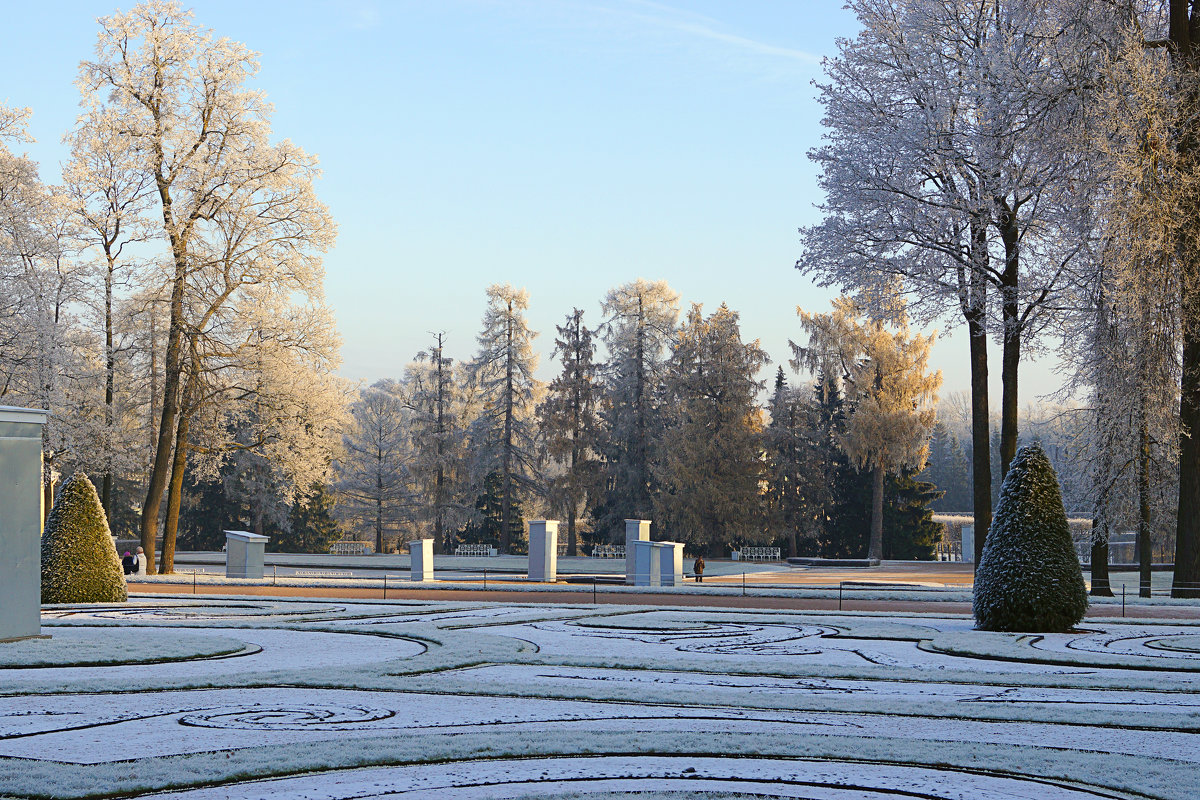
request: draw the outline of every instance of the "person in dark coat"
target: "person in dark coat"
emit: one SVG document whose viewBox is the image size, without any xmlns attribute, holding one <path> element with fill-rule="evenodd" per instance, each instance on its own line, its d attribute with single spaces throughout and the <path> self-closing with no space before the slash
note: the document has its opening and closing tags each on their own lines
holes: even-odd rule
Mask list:
<svg viewBox="0 0 1200 800">
<path fill-rule="evenodd" d="M 132 574 L 134 570 L 135 560 L 129 551 L 126 551 L 122 559 L 122 566 L 124 574 L 128 575 Z"/>
<path fill-rule="evenodd" d="M 705 563 L 702 555 L 698 555 L 694 563 L 693 569 L 695 576 L 696 583 L 702 582 L 702 578 L 704 570 Z"/>
</svg>

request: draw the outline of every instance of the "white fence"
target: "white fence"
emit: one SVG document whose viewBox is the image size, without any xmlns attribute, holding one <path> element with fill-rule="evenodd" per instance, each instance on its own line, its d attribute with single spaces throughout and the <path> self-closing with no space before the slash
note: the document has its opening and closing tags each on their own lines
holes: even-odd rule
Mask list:
<svg viewBox="0 0 1200 800">
<path fill-rule="evenodd" d="M 591 557 L 596 558 L 605 558 L 624 559 L 626 554 L 624 545 L 604 544 L 598 544 L 593 546 Z"/>
<path fill-rule="evenodd" d="M 739 560 L 768 561 L 777 561 L 781 560 L 781 549 L 777 547 L 750 547 L 744 546 L 737 552 Z"/>
<path fill-rule="evenodd" d="M 373 553 L 373 547 L 372 543 L 359 541 L 339 541 L 331 544 L 329 553 L 332 555 L 367 555 Z"/>
<path fill-rule="evenodd" d="M 458 544 L 455 549 L 455 556 L 480 557 L 488 557 L 496 554 L 496 550 L 491 545 L 485 544 Z"/>
</svg>

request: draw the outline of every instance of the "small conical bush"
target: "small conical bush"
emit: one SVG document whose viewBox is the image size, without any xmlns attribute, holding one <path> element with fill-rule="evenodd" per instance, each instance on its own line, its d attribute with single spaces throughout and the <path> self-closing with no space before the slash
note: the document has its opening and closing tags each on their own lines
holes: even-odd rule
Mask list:
<svg viewBox="0 0 1200 800">
<path fill-rule="evenodd" d="M 1023 632 L 1060 632 L 1068 630 L 1083 618 L 1088 602 L 1080 564 L 1073 545 L 1056 475 L 1040 444 L 1035 443 L 1021 448 L 1009 468 L 975 576 L 973 610 L 977 626 L 981 630 Z"/>
<path fill-rule="evenodd" d="M 41 540 L 41 598 L 43 603 L 121 602 L 127 601 L 127 591 L 122 568 L 109 528 L 105 514 L 93 485 L 84 473 L 76 472 L 63 486 L 46 522 Z"/>
</svg>

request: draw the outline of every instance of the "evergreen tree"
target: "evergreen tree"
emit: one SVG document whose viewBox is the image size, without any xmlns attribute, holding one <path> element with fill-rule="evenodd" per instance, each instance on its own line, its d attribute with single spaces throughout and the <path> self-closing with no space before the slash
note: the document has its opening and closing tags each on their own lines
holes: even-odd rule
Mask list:
<svg viewBox="0 0 1200 800">
<path fill-rule="evenodd" d="M 597 524 L 614 535 L 624 530 L 623 519 L 648 519 L 652 517 L 654 488 L 651 466 L 655 444 L 664 427 L 662 397 L 666 366 L 665 353 L 673 337 L 679 313 L 679 295 L 664 281 L 651 282 L 640 279 L 610 290 L 602 305 L 606 320 L 601 330 L 610 357 L 606 367 L 603 415 L 607 437 L 604 447 L 605 499 L 597 515 Z"/>
<path fill-rule="evenodd" d="M 768 359 L 757 340 L 745 344 L 741 339 L 738 315 L 723 305 L 706 319 L 699 304 L 693 304 L 673 349 L 665 388 L 670 410 L 660 458 L 653 470 L 662 491 L 655 497 L 657 514 L 673 540 L 690 543 L 703 553 L 736 541 L 763 541 L 760 486 L 764 476 L 761 410 L 754 403 L 762 384 L 755 377 Z"/>
<path fill-rule="evenodd" d="M 462 515 L 461 487 L 467 476 L 463 474 L 462 461 L 465 433 L 461 411 L 460 389 L 457 383 L 453 360 L 444 355 L 444 333 L 434 333 L 433 347 L 420 353 L 406 371 L 408 404 L 411 411 L 412 472 L 420 489 L 418 496 L 421 500 L 417 514 L 419 521 L 432 526 L 434 546 L 444 553 L 454 552 L 452 519 Z"/>
<path fill-rule="evenodd" d="M 476 544 L 496 544 L 506 540 L 510 543 L 511 551 L 519 553 L 526 548 L 523 512 L 519 498 L 513 498 L 506 511 L 503 502 L 503 478 L 499 472 L 491 472 L 483 480 L 483 491 L 476 500 L 475 506 L 476 514 L 474 519 L 466 525 L 460 535 L 464 542 Z M 508 519 L 508 530 L 504 530 L 504 519 Z"/>
<path fill-rule="evenodd" d="M 538 387 L 533 375 L 538 360 L 532 349 L 532 341 L 537 334 L 528 328 L 525 313 L 528 307 L 527 290 L 496 284 L 487 289 L 488 305 L 478 339 L 480 351 L 473 365 L 483 403 L 482 413 L 472 426 L 471 443 L 477 462 L 477 474 L 500 476 L 499 497 L 501 518 L 499 548 L 504 554 L 511 551 L 514 531 L 523 530 L 520 521 L 519 498 L 534 489 L 537 457 L 534 418 Z"/>
<path fill-rule="evenodd" d="M 919 478 L 936 486 L 943 494 L 931 504 L 936 511 L 947 513 L 969 513 L 972 507 L 972 490 L 969 463 L 957 437 L 940 421 L 933 428 L 929 446 L 929 454 L 925 469 L 919 474 Z"/>
<path fill-rule="evenodd" d="M 817 446 L 818 408 L 801 393 L 788 387 L 782 366 L 777 371 L 770 407 L 771 418 L 764 435 L 767 469 L 767 480 L 765 498 L 769 530 L 784 535 L 788 555 L 801 555 L 801 540 L 808 546 L 816 540 L 824 526 L 825 511 L 828 505 L 828 486 L 825 482 L 820 450 Z"/>
<path fill-rule="evenodd" d="M 345 500 L 344 508 L 348 516 L 369 527 L 375 541 L 376 552 L 383 552 L 385 529 L 395 526 L 404 516 L 409 503 L 407 462 L 409 458 L 407 412 L 401 388 L 391 381 L 385 380 L 363 390 L 358 400 L 351 407 L 351 428 L 344 438 L 345 455 L 335 464 L 339 478 L 335 489 Z"/>
<path fill-rule="evenodd" d="M 127 592 L 120 560 L 117 554 L 99 498 L 94 487 L 85 474 L 77 472 L 64 483 L 53 508 L 47 518 L 41 540 L 41 601 L 45 603 L 123 602 L 127 600 Z"/>
<path fill-rule="evenodd" d="M 342 529 L 332 513 L 336 504 L 334 496 L 324 484 L 314 484 L 306 496 L 298 496 L 291 505 L 286 529 L 281 531 L 271 543 L 271 549 L 276 552 L 315 553 L 327 553 L 332 543 L 342 537 Z"/>
<path fill-rule="evenodd" d="M 567 317 L 565 326 L 557 326 L 558 334 L 554 354 L 560 357 L 563 368 L 559 376 L 550 383 L 547 398 L 539 408 L 539 417 L 549 457 L 565 468 L 564 472 L 548 479 L 546 489 L 552 505 L 565 511 L 567 522 L 567 556 L 577 556 L 577 519 L 579 512 L 599 490 L 599 462 L 595 457 L 601 425 L 597 412 L 596 370 L 593 359 L 595 349 L 592 332 L 582 322 L 583 310 L 575 309 Z"/>
<path fill-rule="evenodd" d="M 1036 442 L 1022 448 L 1012 463 L 1005 478 L 992 527 L 986 539 L 982 558 L 976 571 L 973 608 L 977 626 L 985 630 L 1033 632 L 1064 632 L 1083 618 L 1088 602 L 1082 573 L 1072 540 L 1056 476 L 1040 444 Z"/>
</svg>

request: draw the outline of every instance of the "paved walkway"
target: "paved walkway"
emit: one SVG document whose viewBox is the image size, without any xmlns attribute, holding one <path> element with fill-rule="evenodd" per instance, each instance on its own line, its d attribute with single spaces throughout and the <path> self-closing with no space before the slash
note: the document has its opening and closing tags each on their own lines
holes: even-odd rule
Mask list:
<svg viewBox="0 0 1200 800">
<path fill-rule="evenodd" d="M 699 607 L 831 611 L 839 610 L 839 601 L 835 598 L 781 597 L 700 594 L 670 593 L 605 592 L 602 585 L 594 595 L 596 604 L 641 605 L 664 607 Z M 389 588 L 386 593 L 386 600 L 402 600 L 515 603 L 520 604 L 587 604 L 593 601 L 592 592 L 530 591 L 515 592 L 479 589 Z M 382 588 L 206 585 L 202 586 L 202 595 L 221 595 L 362 599 L 385 600 Z M 935 615 L 971 614 L 971 603 L 952 601 L 871 600 L 843 598 L 840 602 L 840 609 L 846 611 L 922 613 Z M 1200 620 L 1200 605 L 1139 606 L 1130 604 L 1124 611 L 1125 618 Z M 150 594 L 188 595 L 179 584 L 135 584 L 131 597 Z M 1087 616 L 1109 618 L 1123 616 L 1120 605 L 1103 604 L 1090 607 Z"/>
</svg>

